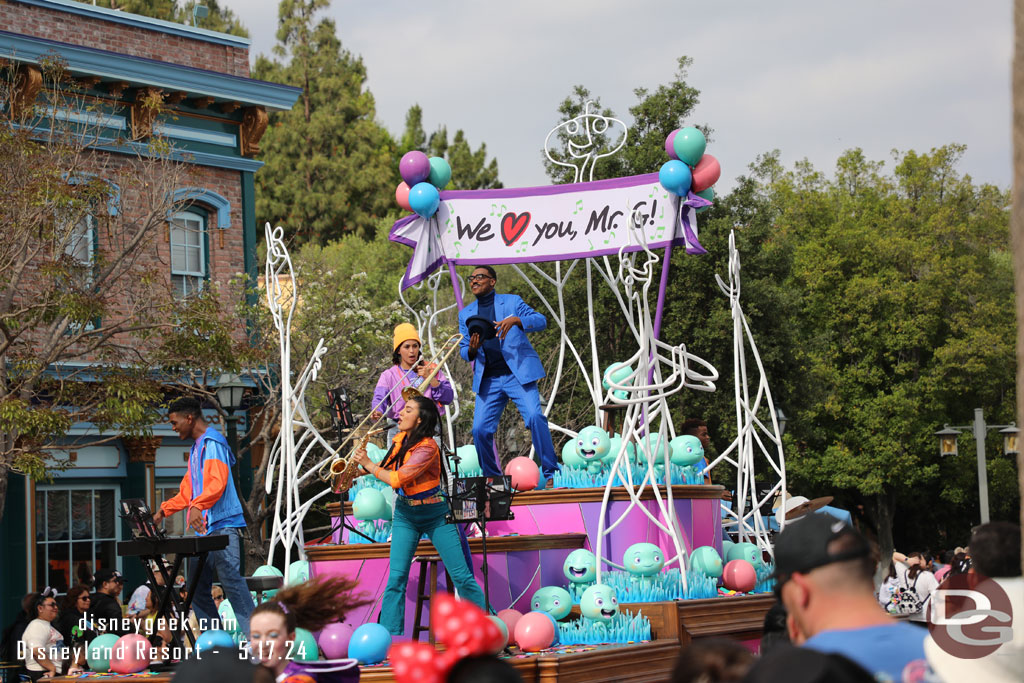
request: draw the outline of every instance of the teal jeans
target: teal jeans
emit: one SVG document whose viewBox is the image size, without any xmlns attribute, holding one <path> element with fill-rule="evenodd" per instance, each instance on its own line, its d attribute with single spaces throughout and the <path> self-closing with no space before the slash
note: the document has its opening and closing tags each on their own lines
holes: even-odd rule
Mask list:
<svg viewBox="0 0 1024 683">
<path fill-rule="evenodd" d="M 406 593 L 411 564 L 421 535 L 425 533 L 434 545 L 461 598 L 470 601 L 486 611 L 485 599 L 482 591 L 465 559 L 456 526 L 445 522 L 448 506 L 444 502 L 415 506 L 408 505 L 402 497 L 398 497 L 395 502 L 390 551 L 390 572 L 382 600 L 381 623 L 392 635 L 400 635 L 404 633 Z"/>
</svg>

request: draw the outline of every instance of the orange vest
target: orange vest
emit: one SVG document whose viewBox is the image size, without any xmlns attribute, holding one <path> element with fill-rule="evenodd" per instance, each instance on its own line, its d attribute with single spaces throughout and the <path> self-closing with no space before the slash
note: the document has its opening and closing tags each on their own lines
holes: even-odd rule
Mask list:
<svg viewBox="0 0 1024 683">
<path fill-rule="evenodd" d="M 390 485 L 395 489 L 402 488 L 406 496 L 411 496 L 440 486 L 440 473 L 441 469 L 440 450 L 433 438 L 427 437 L 410 448 L 406 455 L 406 462 L 399 468 L 394 463 L 390 463 L 387 468 L 391 471 L 391 478 Z M 413 450 L 423 449 L 428 447 L 431 451 L 429 459 L 426 463 L 418 462 L 411 462 L 409 457 Z M 393 453 L 397 452 L 401 447 L 406 436 L 405 432 L 399 432 L 393 439 Z"/>
</svg>

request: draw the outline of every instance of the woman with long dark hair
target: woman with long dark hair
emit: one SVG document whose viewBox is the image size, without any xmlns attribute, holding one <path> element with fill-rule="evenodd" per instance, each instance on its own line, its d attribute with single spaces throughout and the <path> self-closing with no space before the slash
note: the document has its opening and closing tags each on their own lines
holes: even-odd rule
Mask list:
<svg viewBox="0 0 1024 683">
<path fill-rule="evenodd" d="M 363 448 L 355 453 L 356 460 L 366 471 L 396 490 L 390 550 L 390 572 L 382 603 L 381 623 L 394 635 L 403 634 L 405 626 L 405 596 L 411 563 L 421 535 L 427 534 L 439 554 L 461 597 L 487 611 L 483 593 L 464 557 L 456 525 L 446 523 L 447 505 L 441 495 L 440 480 L 442 465 L 440 451 L 433 437 L 439 421 L 439 415 L 433 400 L 419 395 L 407 402 L 398 420 L 399 431 L 381 465 L 374 465 Z"/>
<path fill-rule="evenodd" d="M 350 578 L 339 576 L 323 576 L 278 591 L 273 600 L 262 603 L 254 608 L 250 618 L 249 647 L 254 659 L 272 672 L 276 680 L 281 681 L 293 674 L 303 674 L 317 681 L 316 672 L 308 671 L 302 663 L 295 660 L 298 654 L 294 652 L 297 628 L 301 627 L 312 632 L 320 630 L 331 623 L 343 620 L 347 612 L 369 602 L 354 594 L 357 582 Z M 331 681 L 359 681 L 359 668 L 353 666 L 345 671 L 337 670 Z"/>
</svg>

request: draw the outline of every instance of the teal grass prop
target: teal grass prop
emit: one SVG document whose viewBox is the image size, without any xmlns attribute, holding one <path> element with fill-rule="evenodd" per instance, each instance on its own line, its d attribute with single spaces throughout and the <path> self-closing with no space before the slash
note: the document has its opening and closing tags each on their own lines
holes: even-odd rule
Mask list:
<svg viewBox="0 0 1024 683">
<path fill-rule="evenodd" d="M 753 593 L 769 593 L 774 590 L 776 581 L 771 575 L 775 572 L 775 566 L 772 562 L 755 568 L 757 579 Z"/>
<path fill-rule="evenodd" d="M 374 543 L 387 543 L 393 529 L 391 521 L 379 520 L 373 520 L 371 521 L 363 521 L 356 523 L 355 528 L 367 536 L 371 537 Z M 367 544 L 372 542 L 354 533 L 349 533 L 347 544 Z"/>
<path fill-rule="evenodd" d="M 599 621 L 583 618 L 570 622 L 559 623 L 559 644 L 589 644 L 637 642 L 651 639 L 651 625 L 649 619 L 640 612 L 633 616 L 621 612 L 608 621 Z"/>
<path fill-rule="evenodd" d="M 604 470 L 592 475 L 587 470 L 563 465 L 560 470 L 553 476 L 553 486 L 557 488 L 602 488 L 606 486 L 610 475 L 610 471 Z M 699 474 L 700 470 L 693 466 L 686 466 L 670 465 L 670 473 L 671 485 L 700 485 L 704 483 L 704 477 Z M 627 478 L 631 477 L 633 486 L 638 486 L 646 474 L 646 468 L 633 465 Z M 623 475 L 620 467 L 620 473 L 616 474 L 614 486 L 624 486 Z M 657 476 L 657 484 L 666 485 L 663 476 Z"/>
<path fill-rule="evenodd" d="M 602 573 L 602 582 L 613 588 L 620 603 L 633 603 L 656 602 L 683 599 L 700 599 L 718 597 L 717 579 L 707 576 L 701 572 L 687 571 L 687 589 L 684 591 L 679 568 L 671 568 L 650 577 L 637 577 L 627 572 L 615 571 Z M 567 588 L 575 604 L 579 604 L 580 598 L 585 590 L 592 584 L 570 584 Z"/>
<path fill-rule="evenodd" d="M 370 488 L 382 491 L 390 489 L 391 487 L 373 476 L 366 475 L 355 479 L 351 488 L 349 489 L 347 498 L 350 502 L 354 500 L 359 491 L 365 488 Z"/>
</svg>

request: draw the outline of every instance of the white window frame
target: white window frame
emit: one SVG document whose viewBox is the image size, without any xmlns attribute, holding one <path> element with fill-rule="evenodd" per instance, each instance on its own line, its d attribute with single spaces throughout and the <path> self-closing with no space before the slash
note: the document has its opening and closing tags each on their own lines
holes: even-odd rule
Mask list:
<svg viewBox="0 0 1024 683">
<path fill-rule="evenodd" d="M 184 298 L 201 291 L 208 276 L 207 245 L 208 217 L 201 213 L 187 209 L 175 213 L 169 222 L 170 246 L 170 254 L 172 283 L 179 298 Z M 184 225 L 176 225 L 176 221 L 187 221 L 194 220 L 199 222 L 200 228 L 196 233 L 199 239 L 197 245 L 176 242 L 175 237 L 176 230 L 187 231 L 191 229 Z M 199 270 L 187 270 L 188 256 L 188 251 L 181 252 L 185 263 L 176 264 L 185 268 L 176 268 L 174 250 L 179 247 L 184 250 L 198 250 L 199 262 Z M 181 278 L 180 285 L 176 278 Z"/>
<path fill-rule="evenodd" d="M 35 535 L 31 539 L 35 555 L 35 573 L 29 581 L 36 581 L 40 566 L 44 566 L 44 573 L 48 581 L 48 549 L 52 546 L 63 544 L 68 546 L 69 567 L 68 588 L 78 583 L 75 573 L 73 547 L 75 543 L 91 542 L 93 544 L 90 563 L 90 571 L 95 574 L 97 554 L 96 546 L 98 542 L 110 541 L 114 542 L 114 569 L 122 571 L 122 559 L 116 552 L 116 543 L 122 540 L 121 521 L 118 515 L 118 506 L 121 495 L 119 483 L 99 483 L 78 482 L 72 483 L 35 484 L 34 507 L 31 512 L 35 523 L 37 506 L 42 505 L 46 492 L 68 491 L 68 539 L 50 541 L 46 536 L 48 529 L 47 523 L 49 510 L 44 506 L 43 527 L 44 540 L 39 541 Z M 96 508 L 93 506 L 92 535 L 87 539 L 74 539 L 73 534 L 73 518 L 72 491 L 109 491 L 113 492 L 114 536 L 100 538 L 96 537 Z M 35 534 L 39 534 L 39 529 L 36 525 Z M 46 584 L 37 587 L 40 591 Z"/>
</svg>

